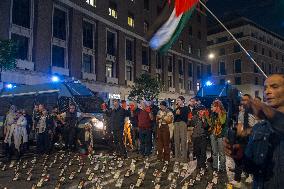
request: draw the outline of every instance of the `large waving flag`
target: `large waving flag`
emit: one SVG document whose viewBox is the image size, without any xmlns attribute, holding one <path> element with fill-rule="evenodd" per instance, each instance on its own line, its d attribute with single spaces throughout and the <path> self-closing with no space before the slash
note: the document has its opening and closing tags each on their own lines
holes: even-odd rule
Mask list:
<svg viewBox="0 0 284 189">
<path fill-rule="evenodd" d="M 158 21 L 164 20 L 165 21 L 162 25 L 161 23 L 159 29 L 151 29 L 152 34 L 149 43 L 151 48 L 155 50 L 158 50 L 163 53 L 164 52 L 168 51 L 176 40 L 177 40 L 180 34 L 190 18 L 195 8 L 195 7 L 199 0 L 175 0 L 175 5 L 171 13 L 167 19 L 161 19 L 161 17 L 164 18 L 164 15 L 158 17 Z M 154 24 L 155 26 L 159 25 L 156 21 Z M 167 8 L 168 10 L 169 12 L 169 8 Z M 152 31 L 156 31 L 155 33 Z"/>
</svg>

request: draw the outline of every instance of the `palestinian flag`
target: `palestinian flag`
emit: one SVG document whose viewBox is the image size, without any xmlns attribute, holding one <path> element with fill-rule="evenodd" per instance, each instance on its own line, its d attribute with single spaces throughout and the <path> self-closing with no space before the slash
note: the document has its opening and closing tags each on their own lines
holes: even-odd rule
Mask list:
<svg viewBox="0 0 284 189">
<path fill-rule="evenodd" d="M 178 38 L 191 16 L 195 9 L 195 7 L 199 0 L 174 0 L 175 4 L 171 3 L 168 6 L 166 5 L 161 14 L 154 23 L 152 27 L 150 29 L 147 36 L 151 36 L 149 44 L 152 49 L 157 50 L 163 53 L 167 52 Z"/>
</svg>

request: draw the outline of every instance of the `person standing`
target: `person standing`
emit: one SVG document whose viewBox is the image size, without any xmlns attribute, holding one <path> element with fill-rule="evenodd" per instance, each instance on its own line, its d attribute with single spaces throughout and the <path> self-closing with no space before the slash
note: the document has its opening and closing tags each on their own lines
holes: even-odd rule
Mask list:
<svg viewBox="0 0 284 189">
<path fill-rule="evenodd" d="M 23 111 L 24 110 L 16 112 L 18 113 L 18 118 L 16 123 L 14 139 L 15 149 L 16 149 L 18 158 L 20 158 L 24 150 L 23 149 L 24 145 L 26 147 L 28 141 L 27 128 L 27 120 L 23 114 Z"/>
<path fill-rule="evenodd" d="M 284 129 L 283 125 L 284 121 L 284 74 L 275 74 L 268 76 L 264 83 L 264 97 L 267 103 L 262 103 L 255 100 L 250 100 L 245 106 L 247 109 L 251 109 L 254 116 L 261 120 L 257 124 L 253 126 L 252 132 L 249 138 L 248 144 L 244 146 L 238 143 L 232 144 L 227 137 L 224 140 L 225 151 L 227 155 L 242 163 L 246 172 L 253 174 L 253 189 L 282 189 L 284 185 L 284 174 L 283 170 L 284 160 Z"/>
<path fill-rule="evenodd" d="M 174 131 L 175 151 L 175 156 L 176 160 L 183 162 L 187 162 L 187 154 L 188 150 L 187 141 L 187 132 L 188 112 L 188 107 L 185 106 L 184 101 L 185 103 L 185 98 L 182 96 L 181 96 L 176 99 L 177 107 L 175 112 L 174 127 Z"/>
<path fill-rule="evenodd" d="M 139 112 L 138 113 L 138 125 L 139 131 L 140 149 L 140 154 L 144 156 L 149 156 L 151 153 L 151 149 L 152 149 L 151 145 L 152 139 L 152 123 L 153 117 L 149 104 L 145 101 L 141 101 L 140 104 L 141 108 Z"/>
<path fill-rule="evenodd" d="M 208 124 L 206 120 L 206 116 L 208 115 L 208 112 L 205 107 L 201 106 L 200 106 L 196 108 L 197 113 L 192 117 L 193 132 L 192 136 L 193 146 L 193 150 L 197 160 L 197 169 L 205 169 L 206 167 L 205 162 L 206 164 L 206 152 L 207 142 L 206 133 L 208 128 Z"/>
<path fill-rule="evenodd" d="M 174 118 L 173 113 L 169 110 L 167 108 L 167 103 L 164 101 L 163 100 L 160 104 L 160 112 L 159 110 L 156 117 L 157 125 L 158 125 L 157 130 L 157 144 L 158 156 L 158 160 L 163 161 L 169 162 L 170 160 L 170 137 L 169 124 L 171 124 L 172 123 Z"/>
<path fill-rule="evenodd" d="M 139 108 L 137 108 L 137 104 L 134 102 L 130 102 L 129 106 L 130 112 L 130 122 L 132 125 L 132 139 L 135 151 L 136 149 L 139 154 L 139 135 L 138 120 L 138 116 Z"/>
<path fill-rule="evenodd" d="M 212 153 L 213 161 L 213 169 L 215 170 L 219 170 L 221 172 L 225 172 L 226 170 L 226 161 L 224 151 L 223 142 L 222 142 L 226 132 L 226 121 L 227 117 L 226 112 L 221 101 L 219 100 L 214 100 L 211 106 L 212 114 L 208 118 L 207 120 L 210 126 L 209 131 L 211 134 L 210 136 L 212 149 L 213 155 Z M 218 158 L 220 158 L 220 168 L 218 169 Z"/>
<path fill-rule="evenodd" d="M 69 106 L 69 110 L 66 112 L 61 114 L 60 116 L 63 120 L 64 125 L 65 147 L 68 151 L 69 150 L 75 151 L 76 147 L 76 142 L 77 142 L 76 138 L 77 126 L 79 118 L 82 114 L 81 113 L 76 111 L 76 107 L 75 104 L 70 104 Z"/>
<path fill-rule="evenodd" d="M 37 153 L 39 154 L 43 154 L 48 152 L 49 145 L 48 134 L 47 128 L 48 120 L 48 112 L 44 108 L 42 109 L 41 110 L 41 115 L 37 123 L 36 129 L 37 141 Z"/>
<path fill-rule="evenodd" d="M 110 118 L 110 127 L 112 128 L 115 150 L 117 154 L 124 157 L 125 158 L 127 158 L 127 152 L 123 142 L 124 123 L 126 116 L 127 118 L 127 114 L 126 110 L 121 107 L 119 103 L 119 99 L 113 99 L 113 109 L 108 111 L 105 108 L 104 110 Z"/>
</svg>

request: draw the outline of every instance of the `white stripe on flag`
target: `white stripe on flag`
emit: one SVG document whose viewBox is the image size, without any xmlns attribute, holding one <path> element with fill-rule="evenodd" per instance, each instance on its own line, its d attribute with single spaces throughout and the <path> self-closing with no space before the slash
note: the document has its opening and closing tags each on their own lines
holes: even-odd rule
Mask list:
<svg viewBox="0 0 284 189">
<path fill-rule="evenodd" d="M 154 35 L 151 39 L 149 43 L 151 48 L 155 50 L 159 49 L 161 47 L 167 43 L 171 38 L 175 31 L 179 23 L 182 16 L 182 14 L 178 17 L 177 18 L 175 12 L 175 8 L 167 21 L 162 26 Z"/>
</svg>

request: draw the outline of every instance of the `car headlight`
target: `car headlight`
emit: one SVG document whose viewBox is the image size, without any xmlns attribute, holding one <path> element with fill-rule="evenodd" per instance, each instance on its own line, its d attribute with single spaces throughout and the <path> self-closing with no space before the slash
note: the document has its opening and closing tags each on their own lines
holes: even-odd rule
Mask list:
<svg viewBox="0 0 284 189">
<path fill-rule="evenodd" d="M 93 119 L 91 120 L 93 124 L 93 126 L 97 129 L 103 130 L 104 128 L 104 122 L 99 120 L 98 119 L 94 117 L 95 118 L 91 118 Z"/>
</svg>

